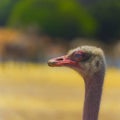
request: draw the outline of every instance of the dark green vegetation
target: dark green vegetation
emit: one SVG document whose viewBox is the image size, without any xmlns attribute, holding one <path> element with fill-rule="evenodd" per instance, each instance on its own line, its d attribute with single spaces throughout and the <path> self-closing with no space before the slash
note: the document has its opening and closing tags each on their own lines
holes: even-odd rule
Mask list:
<svg viewBox="0 0 120 120">
<path fill-rule="evenodd" d="M 92 3 L 86 1 L 84 5 L 80 0 L 1 0 L 0 3 L 0 10 L 1 8 L 0 17 L 0 25 L 7 25 L 13 27 L 20 27 L 37 26 L 40 32 L 41 32 L 53 37 L 58 37 L 65 38 L 69 39 L 69 40 L 79 36 L 81 37 L 94 38 L 101 39 L 105 42 L 110 42 L 116 39 L 120 39 L 120 23 L 119 25 L 120 17 L 120 1 L 118 0 L 103 0 L 99 2 L 99 0 L 95 2 L 90 2 Z"/>
</svg>

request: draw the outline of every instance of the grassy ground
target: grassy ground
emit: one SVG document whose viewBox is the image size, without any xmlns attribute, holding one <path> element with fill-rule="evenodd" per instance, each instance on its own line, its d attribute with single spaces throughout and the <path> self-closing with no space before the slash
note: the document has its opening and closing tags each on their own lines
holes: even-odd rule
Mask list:
<svg viewBox="0 0 120 120">
<path fill-rule="evenodd" d="M 82 111 L 84 94 L 84 84 L 82 79 L 76 72 L 71 70 L 72 69 L 64 68 L 51 68 L 45 65 L 41 65 L 25 64 L 5 63 L 7 64 L 1 64 L 0 67 L 0 120 L 80 120 L 82 115 Z M 112 68 L 107 70 L 105 81 L 101 107 L 99 118 L 101 120 L 120 120 L 120 70 L 114 69 Z"/>
</svg>

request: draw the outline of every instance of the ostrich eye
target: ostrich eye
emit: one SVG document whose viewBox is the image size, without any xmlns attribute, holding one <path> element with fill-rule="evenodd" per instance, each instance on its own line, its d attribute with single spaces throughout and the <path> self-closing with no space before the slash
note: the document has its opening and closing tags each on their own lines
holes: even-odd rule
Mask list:
<svg viewBox="0 0 120 120">
<path fill-rule="evenodd" d="M 83 62 L 87 61 L 90 57 L 90 55 L 86 53 L 82 52 L 75 52 L 77 53 L 73 53 L 70 57 L 72 60 L 76 61 L 80 62 L 79 61 Z"/>
<path fill-rule="evenodd" d="M 77 61 L 81 61 L 83 59 L 83 55 L 80 53 L 74 53 L 72 59 L 73 57 L 73 60 Z"/>
<path fill-rule="evenodd" d="M 80 59 L 82 55 L 80 54 L 75 54 L 74 57 L 79 59 L 79 57 Z"/>
<path fill-rule="evenodd" d="M 83 61 L 83 62 L 87 61 L 90 57 L 90 55 L 85 53 L 75 53 L 74 56 L 74 60 L 79 61 Z"/>
</svg>

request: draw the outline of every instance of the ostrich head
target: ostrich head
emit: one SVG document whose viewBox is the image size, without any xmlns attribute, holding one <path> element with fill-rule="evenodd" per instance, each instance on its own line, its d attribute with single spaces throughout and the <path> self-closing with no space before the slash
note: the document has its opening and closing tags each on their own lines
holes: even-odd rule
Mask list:
<svg viewBox="0 0 120 120">
<path fill-rule="evenodd" d="M 104 69 L 105 64 L 103 63 L 105 63 L 103 51 L 99 48 L 91 46 L 83 46 L 79 47 L 69 51 L 66 55 L 59 57 L 51 59 L 48 61 L 48 65 L 52 67 L 66 66 L 71 68 L 75 70 L 81 74 L 83 78 L 92 76 L 93 75 L 96 73 L 101 71 L 101 69 Z"/>
<path fill-rule="evenodd" d="M 75 70 L 81 74 L 84 79 L 85 83 L 85 98 L 84 105 L 83 120 L 96 120 L 98 119 L 98 115 L 100 103 L 100 101 L 102 90 L 103 83 L 104 79 L 105 71 L 105 60 L 103 52 L 100 48 L 95 47 L 91 46 L 82 46 L 75 49 L 69 51 L 68 54 L 65 55 L 60 57 L 54 58 L 48 61 L 48 65 L 53 67 L 58 66 L 66 66 L 71 68 Z"/>
</svg>

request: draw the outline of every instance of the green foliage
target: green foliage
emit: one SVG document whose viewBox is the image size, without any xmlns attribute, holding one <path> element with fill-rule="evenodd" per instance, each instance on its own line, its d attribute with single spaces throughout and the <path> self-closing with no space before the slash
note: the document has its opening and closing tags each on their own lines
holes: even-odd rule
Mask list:
<svg viewBox="0 0 120 120">
<path fill-rule="evenodd" d="M 77 0 L 1 0 L 0 3 L 0 25 L 6 25 L 6 23 L 10 26 L 18 26 L 22 27 L 33 26 L 38 26 L 42 32 L 47 34 L 48 35 L 56 37 L 71 38 L 79 36 L 84 37 L 93 37 L 101 39 L 107 42 L 110 41 L 110 43 L 114 39 L 119 39 L 120 37 L 120 23 L 119 25 L 120 17 L 120 1 L 118 0 L 105 0 L 97 1 L 92 4 L 84 6 L 81 5 L 79 1 L 78 3 Z"/>
<path fill-rule="evenodd" d="M 5 25 L 8 19 L 11 12 L 12 8 L 18 0 L 0 0 L 0 25 Z"/>
<path fill-rule="evenodd" d="M 118 0 L 105 0 L 101 2 L 94 5 L 94 7 L 93 5 L 91 9 L 94 16 L 94 17 L 98 23 L 99 25 L 99 26 L 97 30 L 97 35 L 96 35 L 97 37 L 107 41 L 113 41 L 111 40 L 116 38 L 117 40 L 120 36 L 120 23 L 119 25 L 120 19 L 120 1 Z"/>
<path fill-rule="evenodd" d="M 14 8 L 11 16 L 9 21 L 9 25 L 14 26 L 21 26 L 38 25 L 41 30 L 42 28 L 42 31 L 48 34 L 48 35 L 67 38 L 70 38 L 81 35 L 82 36 L 91 36 L 95 33 L 96 27 L 96 23 L 95 21 L 87 11 L 75 0 L 21 0 L 21 1 L 17 3 L 17 4 Z"/>
</svg>

